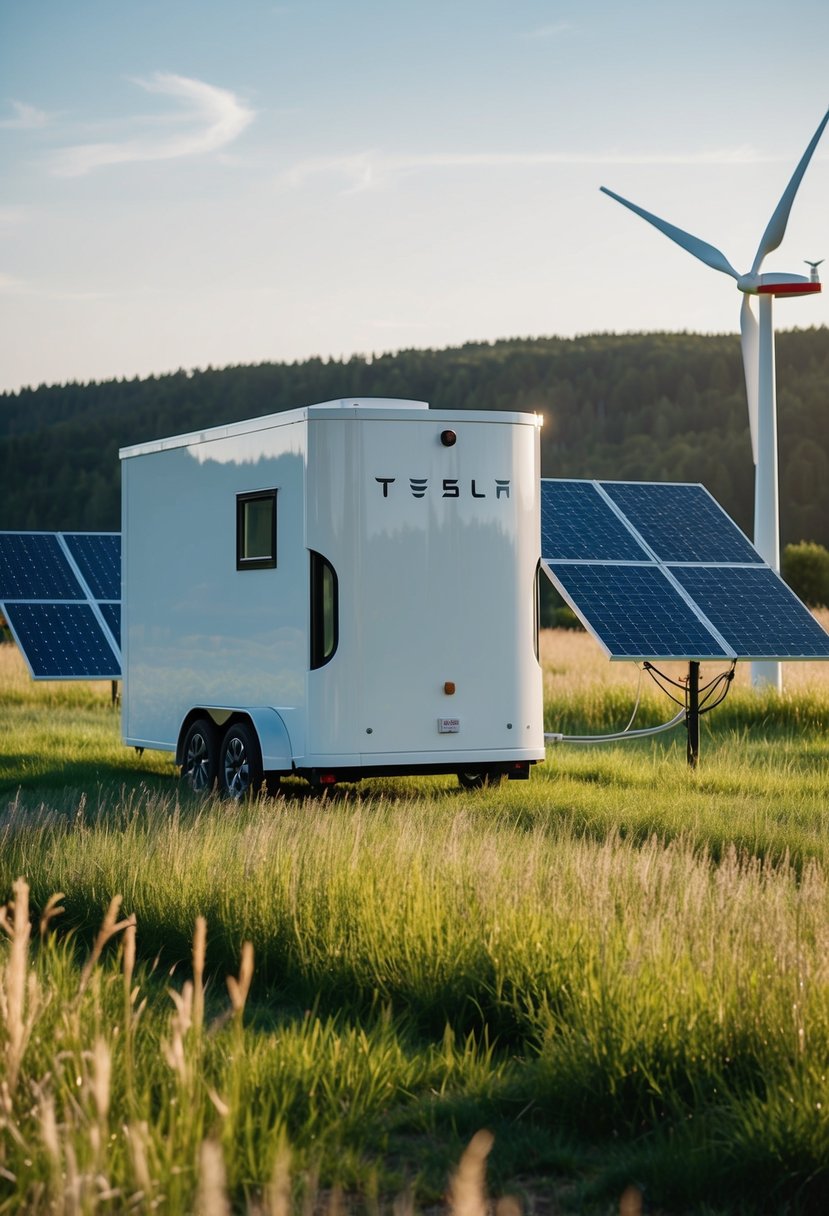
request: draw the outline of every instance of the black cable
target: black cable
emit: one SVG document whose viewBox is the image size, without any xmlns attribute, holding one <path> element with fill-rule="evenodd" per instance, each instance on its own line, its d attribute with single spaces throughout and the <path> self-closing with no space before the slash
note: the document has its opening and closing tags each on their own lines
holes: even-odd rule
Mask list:
<svg viewBox="0 0 829 1216">
<path fill-rule="evenodd" d="M 720 705 L 727 695 L 735 674 L 736 661 L 732 661 L 729 671 L 718 673 L 699 689 L 700 694 L 704 694 L 699 701 L 698 714 L 708 712 Z M 687 712 L 689 707 L 688 702 L 689 689 L 688 678 L 676 680 L 661 671 L 648 661 L 644 661 L 643 667 L 650 675 L 657 687 L 676 704 L 684 706 Z M 683 692 L 681 699 L 671 693 L 665 683 Z M 713 702 L 709 703 L 716 693 L 720 693 Z"/>
</svg>

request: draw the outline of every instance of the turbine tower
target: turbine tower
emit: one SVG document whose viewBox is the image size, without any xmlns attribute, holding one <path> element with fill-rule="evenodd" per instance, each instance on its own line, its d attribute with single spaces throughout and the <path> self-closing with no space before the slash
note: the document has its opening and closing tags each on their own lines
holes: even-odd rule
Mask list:
<svg viewBox="0 0 829 1216">
<path fill-rule="evenodd" d="M 775 365 L 772 299 L 813 294 L 821 290 L 816 263 L 810 263 L 810 276 L 759 272 L 766 256 L 782 243 L 795 195 L 829 118 L 827 111 L 796 168 L 763 234 L 750 270 L 741 275 L 719 249 L 650 213 L 603 186 L 601 190 L 654 226 L 680 246 L 707 265 L 732 277 L 743 295 L 740 317 L 741 338 L 753 458 L 755 467 L 754 544 L 767 563 L 779 572 L 780 562 Z M 783 682 L 778 662 L 757 662 L 752 664 L 752 682 L 755 687 L 771 685 L 780 690 Z M 759 299 L 759 325 L 752 306 L 752 296 Z"/>
</svg>

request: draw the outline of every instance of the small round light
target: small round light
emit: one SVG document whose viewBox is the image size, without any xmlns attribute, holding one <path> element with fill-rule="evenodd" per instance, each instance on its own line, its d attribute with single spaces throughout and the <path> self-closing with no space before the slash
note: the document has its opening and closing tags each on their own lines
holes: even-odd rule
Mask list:
<svg viewBox="0 0 829 1216">
<path fill-rule="evenodd" d="M 452 430 L 445 430 L 441 432 L 441 442 L 444 446 L 449 447 L 454 446 L 457 440 L 457 434 Z"/>
<path fill-rule="evenodd" d="M 444 685 L 444 693 L 447 695 L 454 695 L 456 688 L 456 684 L 452 681 L 446 681 Z"/>
</svg>

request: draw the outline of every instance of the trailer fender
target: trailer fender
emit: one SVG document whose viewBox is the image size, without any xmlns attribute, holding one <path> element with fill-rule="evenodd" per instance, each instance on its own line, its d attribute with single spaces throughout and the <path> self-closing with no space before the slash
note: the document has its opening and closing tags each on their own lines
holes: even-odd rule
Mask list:
<svg viewBox="0 0 829 1216">
<path fill-rule="evenodd" d="M 289 734 L 281 715 L 273 707 L 247 709 L 243 711 L 250 720 L 258 736 L 262 755 L 263 768 L 265 772 L 290 772 L 293 765 L 293 757 Z"/>
<path fill-rule="evenodd" d="M 290 772 L 293 767 L 293 757 L 290 737 L 284 721 L 278 711 L 270 707 L 196 707 L 190 711 L 182 723 L 176 750 L 176 763 L 180 766 L 183 762 L 182 748 L 185 736 L 192 722 L 200 717 L 212 720 L 218 733 L 216 741 L 217 745 L 231 720 L 247 720 L 256 732 L 262 756 L 264 772 Z"/>
</svg>

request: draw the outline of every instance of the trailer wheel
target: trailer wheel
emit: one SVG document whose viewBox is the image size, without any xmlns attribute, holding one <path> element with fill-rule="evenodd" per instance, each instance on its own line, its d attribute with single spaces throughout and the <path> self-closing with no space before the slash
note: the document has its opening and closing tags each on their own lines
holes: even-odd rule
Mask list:
<svg viewBox="0 0 829 1216">
<path fill-rule="evenodd" d="M 241 800 L 251 791 L 256 792 L 261 788 L 264 777 L 260 746 L 254 730 L 246 722 L 237 722 L 229 727 L 221 744 L 219 760 L 219 778 L 222 791 L 225 795 L 235 800 Z"/>
<path fill-rule="evenodd" d="M 212 722 L 207 719 L 196 719 L 189 727 L 184 738 L 181 751 L 182 759 L 181 778 L 194 793 L 208 793 L 214 786 L 217 774 L 217 741 L 215 729 Z"/>
<path fill-rule="evenodd" d="M 472 790 L 497 786 L 501 784 L 504 774 L 496 770 L 482 769 L 480 770 L 459 770 L 457 775 L 459 783 L 463 788 Z"/>
</svg>

